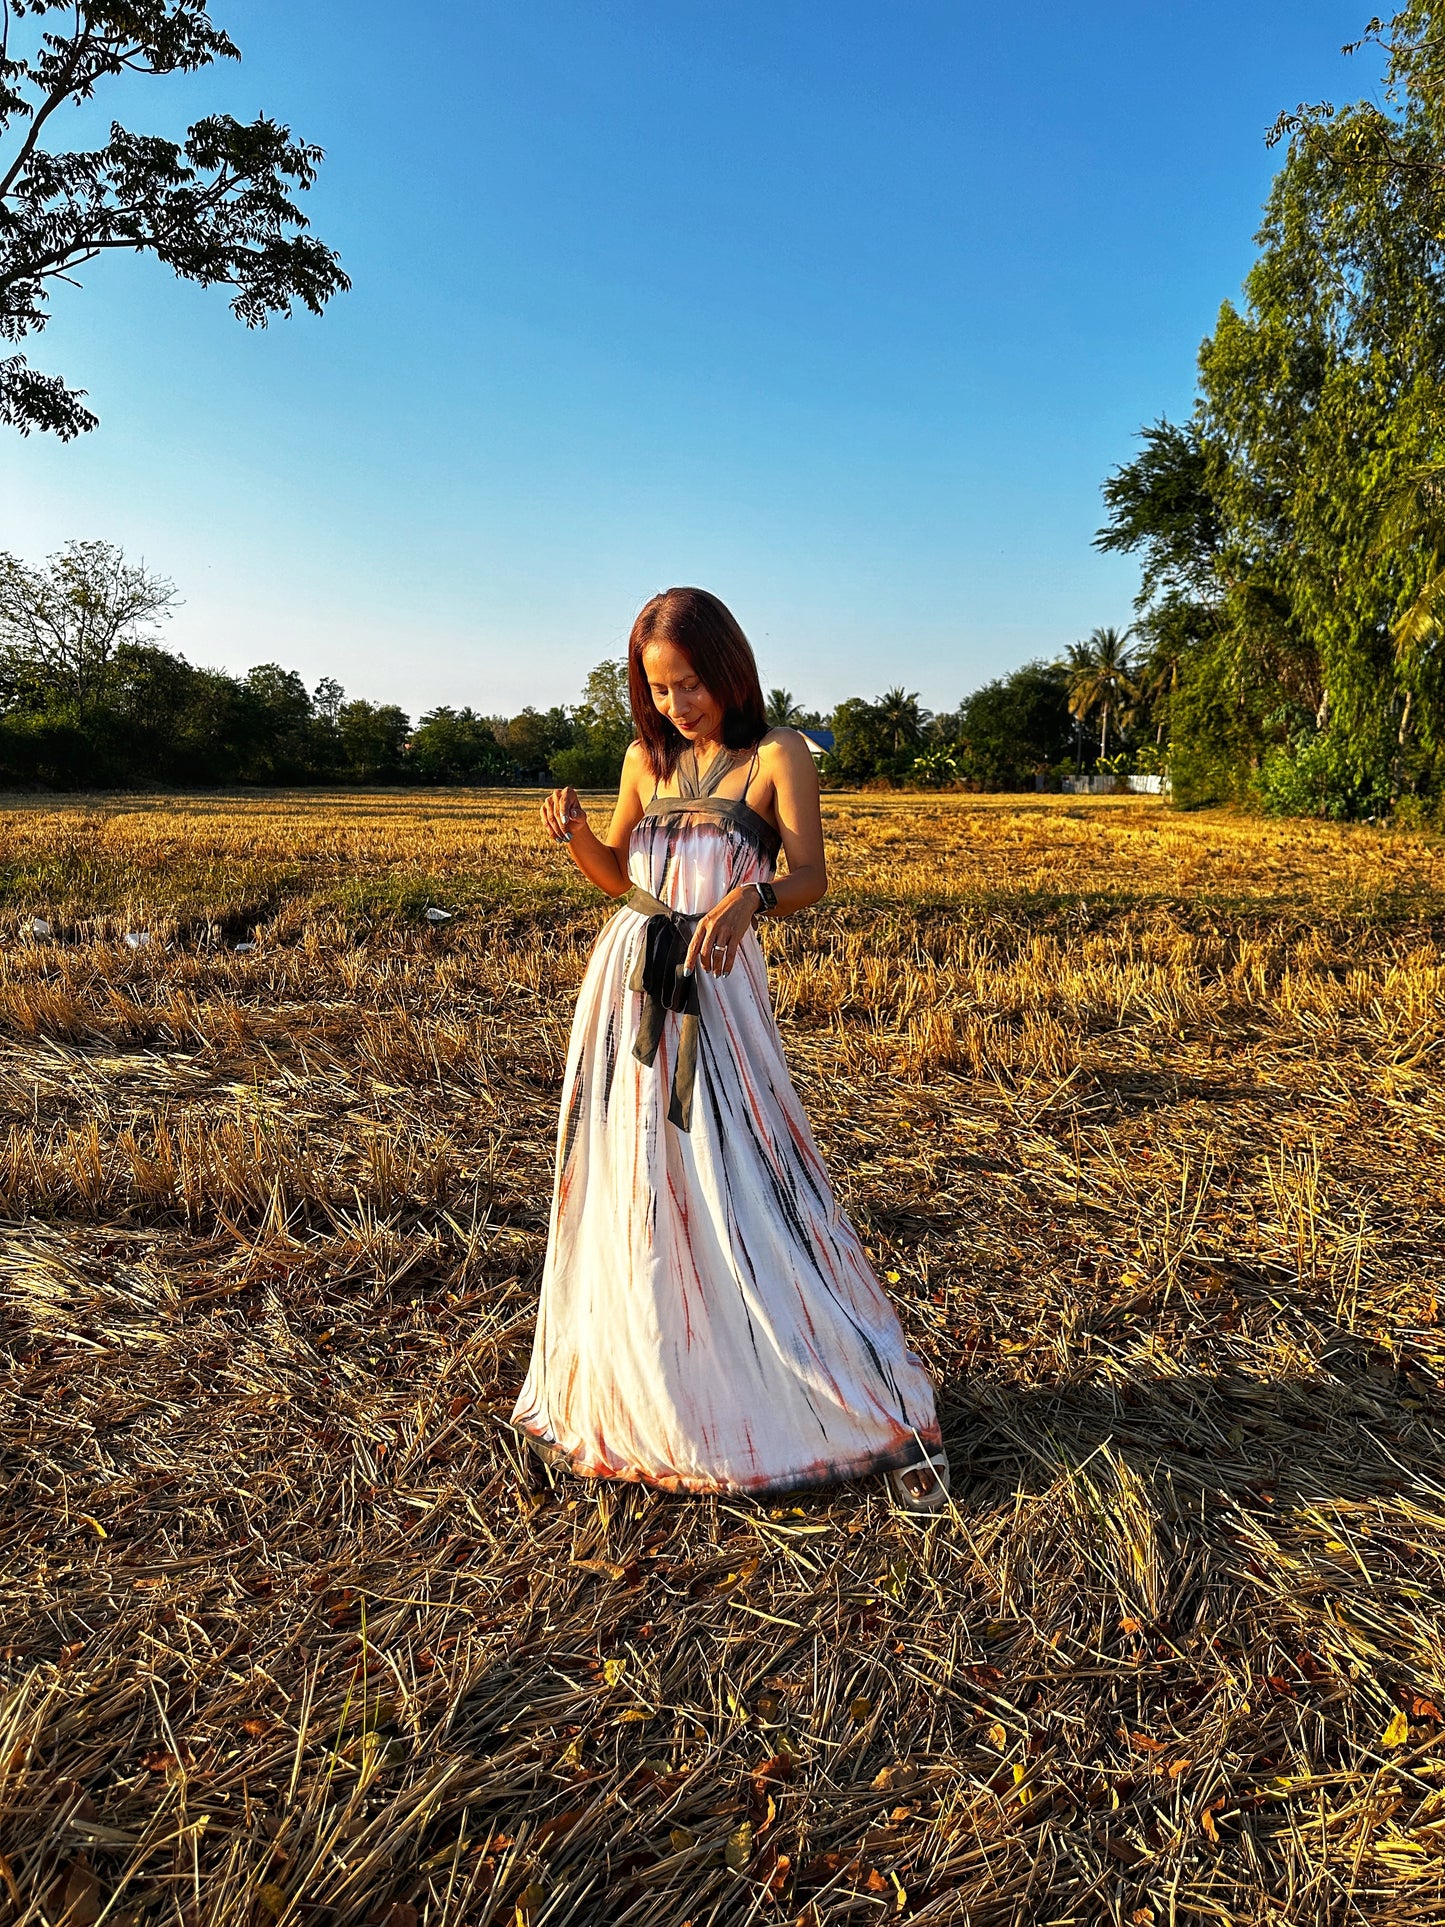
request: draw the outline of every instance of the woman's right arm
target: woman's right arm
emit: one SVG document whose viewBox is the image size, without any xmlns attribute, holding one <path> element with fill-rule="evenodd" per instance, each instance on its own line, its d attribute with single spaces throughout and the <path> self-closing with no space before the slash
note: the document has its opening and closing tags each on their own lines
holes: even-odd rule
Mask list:
<svg viewBox="0 0 1445 1927">
<path fill-rule="evenodd" d="M 633 742 L 625 756 L 617 802 L 606 837 L 598 839 L 590 825 L 572 785 L 550 792 L 541 809 L 543 823 L 553 839 L 562 841 L 564 831 L 571 834 L 566 846 L 578 868 L 599 888 L 614 898 L 625 895 L 632 886 L 627 870 L 630 836 L 645 809 L 642 787 L 646 769 L 641 743 Z"/>
</svg>

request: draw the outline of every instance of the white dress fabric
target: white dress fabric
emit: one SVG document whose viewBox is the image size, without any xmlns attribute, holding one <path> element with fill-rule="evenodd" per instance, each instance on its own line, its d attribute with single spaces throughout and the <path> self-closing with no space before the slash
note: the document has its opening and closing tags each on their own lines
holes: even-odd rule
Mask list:
<svg viewBox="0 0 1445 1927">
<path fill-rule="evenodd" d="M 640 1481 L 678 1492 L 778 1493 L 911 1465 L 939 1442 L 933 1386 L 832 1190 L 786 1067 L 757 936 L 747 933 L 728 977 L 697 972 L 696 1065 L 687 1128 L 679 1126 L 674 1081 L 686 1018 L 667 1011 L 651 1065 L 634 1056 L 645 993 L 635 985 L 650 923 L 644 910 L 624 906 L 602 929 L 580 991 L 567 1059 L 549 1237 L 531 1365 L 512 1418 L 519 1428 L 560 1451 L 578 1475 Z M 746 802 L 699 794 L 654 797 L 631 839 L 629 874 L 639 890 L 685 916 L 706 913 L 731 887 L 772 876 L 778 835 Z"/>
</svg>

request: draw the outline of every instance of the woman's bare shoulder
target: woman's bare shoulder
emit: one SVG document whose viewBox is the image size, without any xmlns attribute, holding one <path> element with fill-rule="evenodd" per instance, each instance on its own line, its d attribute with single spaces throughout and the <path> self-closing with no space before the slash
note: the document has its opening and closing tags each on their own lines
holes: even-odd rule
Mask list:
<svg viewBox="0 0 1445 1927">
<path fill-rule="evenodd" d="M 623 779 L 641 783 L 644 779 L 651 781 L 652 771 L 646 744 L 639 738 L 633 740 L 628 746 L 623 758 Z"/>
<path fill-rule="evenodd" d="M 792 765 L 797 767 L 812 766 L 812 752 L 805 736 L 797 729 L 790 727 L 776 727 L 769 730 L 759 741 L 758 748 L 761 761 L 780 766 Z"/>
</svg>

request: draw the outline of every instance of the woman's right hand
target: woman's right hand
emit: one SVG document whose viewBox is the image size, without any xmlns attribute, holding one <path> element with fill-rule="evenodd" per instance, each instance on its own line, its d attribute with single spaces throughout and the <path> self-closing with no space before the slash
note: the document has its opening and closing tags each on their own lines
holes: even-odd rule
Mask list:
<svg viewBox="0 0 1445 1927">
<path fill-rule="evenodd" d="M 542 822 L 555 842 L 570 842 L 572 829 L 577 824 L 586 820 L 575 788 L 570 785 L 551 791 L 541 807 Z"/>
</svg>

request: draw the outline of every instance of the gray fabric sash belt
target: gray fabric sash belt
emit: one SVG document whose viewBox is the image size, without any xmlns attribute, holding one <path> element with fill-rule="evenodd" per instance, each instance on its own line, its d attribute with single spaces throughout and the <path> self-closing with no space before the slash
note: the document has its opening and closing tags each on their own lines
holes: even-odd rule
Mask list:
<svg viewBox="0 0 1445 1927">
<path fill-rule="evenodd" d="M 624 900 L 625 906 L 644 915 L 649 920 L 628 987 L 642 992 L 642 1009 L 632 1055 L 646 1066 L 654 1065 L 668 1011 L 678 1012 L 681 1018 L 668 1113 L 669 1121 L 680 1130 L 689 1132 L 695 1080 L 700 1017 L 697 978 L 681 974 L 698 917 L 673 910 L 640 887 L 634 887 Z"/>
</svg>

